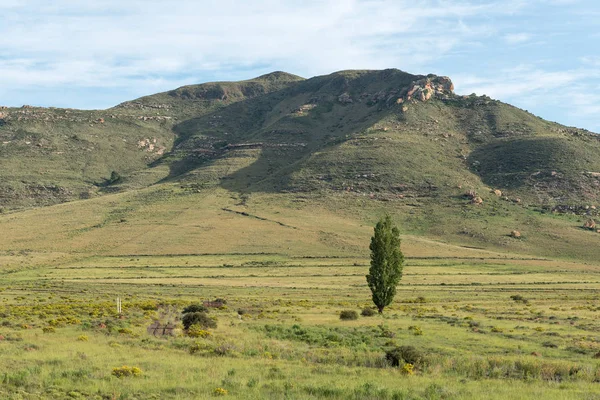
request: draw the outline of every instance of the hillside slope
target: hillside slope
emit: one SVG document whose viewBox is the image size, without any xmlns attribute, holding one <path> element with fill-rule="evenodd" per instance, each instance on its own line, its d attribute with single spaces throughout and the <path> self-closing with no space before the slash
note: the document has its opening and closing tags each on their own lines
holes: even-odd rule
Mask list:
<svg viewBox="0 0 600 400">
<path fill-rule="evenodd" d="M 386 201 L 422 197 L 444 199 L 457 195 L 457 188 L 484 196 L 493 189 L 502 191 L 506 199 L 547 207 L 570 205 L 585 207 L 600 202 L 600 136 L 587 131 L 545 121 L 522 110 L 486 97 L 456 95 L 449 77 L 414 75 L 392 69 L 380 71 L 347 71 L 306 79 L 279 71 L 243 82 L 219 82 L 185 87 L 127 102 L 106 111 L 87 111 L 29 108 L 1 110 L 0 123 L 2 182 L 0 186 L 0 205 L 6 209 L 48 204 L 142 187 L 168 180 L 199 188 L 218 186 L 241 193 L 318 192 L 329 193 L 344 192 Z"/>
<path fill-rule="evenodd" d="M 102 111 L 87 111 L 29 108 L 1 110 L 0 205 L 7 215 L 0 217 L 0 229 L 11 233 L 0 242 L 0 256 L 26 264 L 31 256 L 45 262 L 60 262 L 60 258 L 93 255 L 283 252 L 288 255 L 363 254 L 372 223 L 384 212 L 392 213 L 416 254 L 431 246 L 456 246 L 515 254 L 597 260 L 598 232 L 581 227 L 588 219 L 597 218 L 600 199 L 600 136 L 543 120 L 515 107 L 484 97 L 456 95 L 449 77 L 414 75 L 397 70 L 345 71 L 309 79 L 278 72 L 244 82 L 225 82 L 191 86 L 149 96 Z M 47 205 L 82 198 L 86 200 L 35 210 L 18 211 L 32 206 Z M 511 237 L 511 231 L 520 231 L 521 238 Z"/>
<path fill-rule="evenodd" d="M 287 88 L 221 108 L 216 111 L 180 122 L 173 127 L 178 137 L 173 151 L 156 164 L 171 167 L 171 177 L 202 185 L 219 184 L 226 188 L 243 192 L 262 191 L 272 192 L 287 191 L 305 192 L 317 190 L 345 191 L 382 197 L 447 195 L 451 192 L 445 188 L 458 186 L 478 190 L 498 189 L 528 203 L 545 205 L 594 203 L 600 201 L 600 136 L 584 130 L 569 128 L 543 120 L 515 107 L 484 97 L 454 95 L 451 81 L 446 77 L 412 75 L 396 70 L 379 71 L 346 71 L 298 82 Z"/>
<path fill-rule="evenodd" d="M 248 81 L 213 83 L 185 87 L 124 103 L 111 109 L 86 111 L 80 110 L 24 106 L 20 108 L 0 108 L 0 208 L 7 209 L 46 205 L 113 192 L 148 186 L 167 176 L 169 172 L 166 168 L 147 168 L 151 163 L 170 151 L 176 138 L 172 127 L 181 120 L 211 112 L 230 104 L 280 89 L 303 78 L 284 73 L 272 73 Z M 110 180 L 113 170 L 122 178 L 116 181 Z"/>
</svg>

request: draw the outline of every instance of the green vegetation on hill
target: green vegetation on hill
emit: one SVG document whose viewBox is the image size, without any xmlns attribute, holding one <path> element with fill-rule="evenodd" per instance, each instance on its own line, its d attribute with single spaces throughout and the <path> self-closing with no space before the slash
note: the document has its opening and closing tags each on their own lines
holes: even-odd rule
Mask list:
<svg viewBox="0 0 600 400">
<path fill-rule="evenodd" d="M 3 179 L 0 188 L 0 202 L 5 209 L 50 204 L 110 191 L 144 187 L 166 179 L 202 186 L 219 186 L 239 192 L 271 192 L 346 191 L 389 198 L 434 195 L 442 199 L 452 194 L 448 188 L 460 186 L 478 190 L 497 189 L 533 204 L 591 204 L 600 200 L 600 138 L 595 134 L 545 121 L 524 111 L 485 97 L 455 95 L 447 78 L 409 74 L 398 70 L 348 71 L 307 79 L 277 71 L 248 81 L 209 83 L 185 87 L 127 102 L 106 111 L 88 111 L 30 108 L 2 110 L 0 130 Z M 123 177 L 122 183 L 109 188 L 104 184 L 114 170 Z"/>
</svg>

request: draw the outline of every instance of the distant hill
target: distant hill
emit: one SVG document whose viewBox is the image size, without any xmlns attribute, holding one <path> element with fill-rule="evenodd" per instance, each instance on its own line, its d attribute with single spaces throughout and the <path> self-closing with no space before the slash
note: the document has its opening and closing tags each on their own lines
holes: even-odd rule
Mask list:
<svg viewBox="0 0 600 400">
<path fill-rule="evenodd" d="M 456 95 L 450 78 L 431 75 L 414 75 L 395 69 L 379 71 L 346 71 L 305 79 L 279 71 L 242 82 L 218 82 L 184 87 L 126 102 L 110 109 L 89 111 L 30 107 L 0 109 L 0 206 L 6 210 L 45 205 L 145 187 L 162 182 L 178 182 L 185 187 L 202 188 L 219 186 L 239 193 L 341 193 L 385 201 L 421 198 L 444 200 L 472 192 L 482 198 L 495 189 L 503 199 L 551 208 L 568 205 L 582 209 L 600 203 L 600 136 L 588 131 L 552 123 L 510 105 L 485 97 Z"/>
</svg>

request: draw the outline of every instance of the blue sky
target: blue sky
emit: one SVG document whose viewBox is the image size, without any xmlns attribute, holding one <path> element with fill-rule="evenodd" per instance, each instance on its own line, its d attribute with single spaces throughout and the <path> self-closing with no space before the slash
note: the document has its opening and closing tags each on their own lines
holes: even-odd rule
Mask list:
<svg viewBox="0 0 600 400">
<path fill-rule="evenodd" d="M 98 0 L 91 2 L 72 0 L 0 0 L 0 105 L 19 106 L 24 104 L 80 108 L 106 108 L 127 100 L 184 85 L 209 81 L 247 79 L 277 69 L 307 77 L 348 69 L 398 68 L 416 74 L 433 73 L 450 76 L 459 94 L 484 94 L 515 105 L 547 119 L 600 132 L 600 3 L 596 0 L 493 0 L 419 1 L 389 0 L 221 1 L 181 0 L 174 2 L 147 0 Z"/>
</svg>

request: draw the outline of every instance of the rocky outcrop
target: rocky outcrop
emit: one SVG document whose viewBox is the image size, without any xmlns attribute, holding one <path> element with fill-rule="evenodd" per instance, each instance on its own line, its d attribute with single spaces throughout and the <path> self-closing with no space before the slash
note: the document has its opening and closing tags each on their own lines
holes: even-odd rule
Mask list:
<svg viewBox="0 0 600 400">
<path fill-rule="evenodd" d="M 148 139 L 150 138 L 145 138 L 138 141 L 137 145 L 139 149 L 142 149 L 148 152 L 157 154 L 158 155 L 163 155 L 166 149 L 166 147 L 158 145 L 157 140 L 156 138 Z"/>
<path fill-rule="evenodd" d="M 438 76 L 432 74 L 425 76 L 412 76 L 417 78 L 408 85 L 404 84 L 400 87 L 391 85 L 389 88 L 373 92 L 366 91 L 359 94 L 349 90 L 348 84 L 343 85 L 336 99 L 338 103 L 345 105 L 361 103 L 366 103 L 367 107 L 377 104 L 389 107 L 396 105 L 402 105 L 402 110 L 406 112 L 407 108 L 406 103 L 413 102 L 425 102 L 435 98 L 445 100 L 454 99 L 458 97 L 453 94 L 454 86 L 450 78 L 443 76 Z"/>
<path fill-rule="evenodd" d="M 142 109 L 165 109 L 167 110 L 171 108 L 171 106 L 167 104 L 143 103 L 139 101 L 129 101 L 120 104 L 115 107 L 116 108 Z"/>
<path fill-rule="evenodd" d="M 354 102 L 348 93 L 344 93 L 339 96 L 338 97 L 338 101 L 343 104 L 350 104 Z"/>
<path fill-rule="evenodd" d="M 450 78 L 444 76 L 428 75 L 427 77 L 416 80 L 404 90 L 400 93 L 400 98 L 395 101 L 399 104 L 411 100 L 424 102 L 434 98 L 446 99 L 453 95 L 454 86 Z"/>
</svg>

